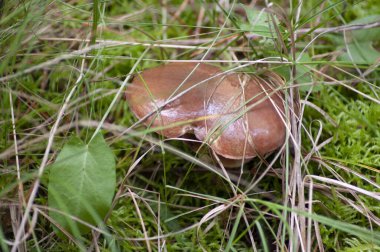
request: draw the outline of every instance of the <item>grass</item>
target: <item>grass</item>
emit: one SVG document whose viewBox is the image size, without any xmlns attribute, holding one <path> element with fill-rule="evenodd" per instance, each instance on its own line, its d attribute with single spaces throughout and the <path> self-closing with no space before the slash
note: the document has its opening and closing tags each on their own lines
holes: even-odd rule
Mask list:
<svg viewBox="0 0 380 252">
<path fill-rule="evenodd" d="M 379 59 L 373 62 L 360 45 L 369 45 L 375 49 L 371 54 L 376 56 L 380 41 L 369 37 L 379 32 L 379 15 L 370 30 L 367 23 L 352 27 L 350 23 L 380 12 L 377 0 L 359 1 L 274 1 L 267 15 L 272 24 L 255 20 L 266 3 L 258 0 L 256 5 L 222 1 L 76 1 L 0 1 L 0 106 L 0 246 L 2 251 L 63 251 L 92 250 L 101 251 L 380 251 L 380 223 L 380 120 Z M 211 159 L 209 150 L 195 153 L 179 139 L 166 139 L 154 133 L 153 129 L 137 123 L 123 96 L 130 79 L 128 74 L 169 62 L 205 60 L 226 70 L 249 64 L 237 71 L 260 74 L 267 69 L 280 73 L 286 81 L 285 91 L 289 110 L 287 121 L 292 127 L 286 145 L 264 161 L 257 158 L 245 165 L 243 170 L 237 169 L 224 171 Z M 91 225 L 92 232 L 81 236 L 56 234 L 54 220 L 49 217 L 47 191 L 49 166 L 72 135 L 88 141 L 97 131 L 101 132 L 115 154 L 117 181 L 113 203 L 104 224 Z M 291 109 L 300 106 L 300 121 Z M 13 244 L 18 232 L 20 243 Z M 28 217 L 22 226 L 23 215 Z"/>
</svg>

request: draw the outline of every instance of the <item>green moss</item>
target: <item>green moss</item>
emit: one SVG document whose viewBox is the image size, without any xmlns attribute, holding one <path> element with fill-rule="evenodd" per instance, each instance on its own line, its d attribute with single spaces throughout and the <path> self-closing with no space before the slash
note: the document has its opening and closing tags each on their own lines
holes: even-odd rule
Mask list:
<svg viewBox="0 0 380 252">
<path fill-rule="evenodd" d="M 119 136 L 104 129 L 104 135 L 117 157 L 118 188 L 122 193 L 111 213 L 107 225 L 108 235 L 100 235 L 96 243 L 101 251 L 147 251 L 146 241 L 134 241 L 128 238 L 144 238 L 140 217 L 128 191 L 134 192 L 148 236 L 172 234 L 200 221 L 222 203 L 215 203 L 215 199 L 230 200 L 236 198 L 229 184 L 213 173 L 204 170 L 173 153 L 165 152 L 158 146 L 152 149 L 149 141 L 127 135 Z M 349 62 L 338 62 L 334 60 L 344 40 L 340 34 L 320 36 L 305 53 L 306 62 L 298 64 L 299 71 L 307 71 L 308 78 L 297 78 L 298 85 L 317 80 L 320 84 L 307 99 L 325 111 L 338 124 L 336 128 L 318 112 L 306 105 L 302 124 L 315 139 L 322 125 L 318 145 L 331 137 L 331 142 L 319 150 L 322 160 L 330 166 L 331 170 L 313 160 L 301 169 L 303 173 L 332 178 L 340 177 L 343 181 L 370 192 L 380 192 L 377 187 L 360 178 L 358 174 L 380 185 L 380 105 L 364 97 L 359 92 L 378 100 L 373 90 L 379 94 L 379 67 L 361 81 L 357 68 L 364 72 L 371 67 L 366 65 L 355 66 Z M 82 62 L 85 75 L 76 90 L 59 127 L 71 127 L 56 134 L 49 162 L 53 160 L 69 136 L 76 134 L 85 140 L 90 137 L 94 129 L 76 125 L 79 120 L 101 121 L 115 94 L 104 95 L 109 92 L 116 91 L 146 47 L 141 45 L 124 45 L 99 49 L 52 64 L 40 69 L 0 83 L 0 153 L 14 150 L 10 104 L 14 109 L 17 139 L 28 142 L 49 133 L 66 98 L 79 76 Z M 58 2 L 57 1 L 3 1 L 0 23 L 0 77 L 21 72 L 33 66 L 85 47 L 91 31 L 92 5 L 85 1 Z M 167 1 L 168 18 L 166 25 L 162 23 L 162 1 L 121 1 L 101 1 L 97 39 L 147 43 L 177 44 L 172 41 L 163 41 L 163 30 L 169 40 L 193 40 L 200 7 L 206 7 L 199 38 L 214 39 L 229 11 L 214 1 L 195 1 L 187 6 L 177 18 L 172 17 L 184 1 Z M 241 24 L 249 25 L 245 12 L 238 10 L 232 13 L 215 45 L 220 50 L 211 50 L 206 58 L 213 60 L 254 60 L 270 56 L 290 58 L 291 41 L 285 24 L 293 22 L 297 9 L 297 1 L 278 1 L 286 13 L 279 18 L 282 42 L 255 37 L 247 39 L 241 32 Z M 202 224 L 200 230 L 194 229 L 165 237 L 165 244 L 167 251 L 217 251 L 226 247 L 238 212 L 238 203 L 213 219 Z M 305 29 L 309 27 L 324 28 L 340 26 L 359 18 L 380 12 L 377 0 L 361 1 L 314 1 L 303 1 L 298 28 Z M 333 186 L 327 190 L 315 189 L 313 212 L 346 223 L 379 230 L 366 216 L 348 204 L 347 199 L 380 217 L 379 201 L 360 194 L 354 195 Z M 276 233 L 281 226 L 282 212 L 246 203 L 244 212 L 259 251 L 263 251 L 263 240 L 255 223 L 259 220 L 270 250 L 274 249 Z M 26 242 L 31 251 L 75 251 L 79 247 L 68 239 L 51 235 L 54 225 L 40 214 L 34 233 Z M 374 245 L 341 231 L 336 227 L 319 224 L 320 234 L 326 251 L 377 251 Z M 20 150 L 19 162 L 24 184 L 24 194 L 29 194 L 47 144 L 46 137 Z M 205 51 L 198 48 L 166 48 L 152 47 L 139 65 L 138 70 L 160 65 L 167 59 L 200 59 Z M 17 166 L 15 155 L 0 161 L 0 201 L 5 203 L 5 209 L 10 208 L 8 202 L 18 203 Z M 271 192 L 270 202 L 282 202 L 285 188 L 282 173 L 287 161 L 293 162 L 291 153 L 274 164 L 275 172 L 271 169 L 258 185 L 262 190 Z M 125 100 L 121 96 L 105 121 L 129 128 L 136 120 Z M 241 219 L 237 226 L 232 251 L 250 251 L 252 247 L 246 224 Z M 242 179 L 247 183 L 253 182 L 266 168 L 258 158 L 246 165 Z M 297 36 L 296 53 L 300 53 L 315 35 L 311 32 Z M 281 64 L 256 64 L 245 70 L 252 73 L 260 73 L 265 69 L 279 69 Z M 42 186 L 37 194 L 36 205 L 47 206 L 46 181 L 42 177 Z M 357 93 L 338 84 L 332 86 L 327 83 L 330 79 L 321 77 L 318 70 L 351 86 Z M 166 141 L 196 159 L 204 154 L 196 156 L 190 148 L 180 141 Z M 303 129 L 302 134 L 302 149 L 305 154 L 314 148 L 312 141 Z M 257 194 L 250 191 L 247 199 L 269 199 L 263 194 Z M 91 246 L 94 237 L 89 235 L 82 238 L 85 246 Z M 157 239 L 149 242 L 154 252 L 159 250 Z M 10 227 L 5 238 L 10 241 L 14 237 Z M 236 63 L 219 63 L 227 70 Z M 133 173 L 125 177 L 132 165 L 136 165 Z M 350 75 L 338 70 L 333 66 L 343 67 Z M 146 151 L 150 151 L 139 163 L 135 163 Z M 239 169 L 228 172 L 239 177 Z M 285 245 L 289 236 L 288 231 L 284 231 Z M 12 90 L 12 103 L 8 103 L 10 90 Z M 307 87 L 300 94 L 305 99 Z M 209 42 L 196 45 L 210 46 Z M 290 84 L 290 74 L 286 73 Z M 374 84 L 372 90 L 368 83 Z"/>
</svg>

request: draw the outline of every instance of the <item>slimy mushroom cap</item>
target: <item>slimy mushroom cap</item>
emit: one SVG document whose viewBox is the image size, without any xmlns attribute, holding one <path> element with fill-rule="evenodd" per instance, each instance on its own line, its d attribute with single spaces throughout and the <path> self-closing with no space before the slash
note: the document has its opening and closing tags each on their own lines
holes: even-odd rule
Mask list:
<svg viewBox="0 0 380 252">
<path fill-rule="evenodd" d="M 279 91 L 284 81 L 276 74 L 269 72 L 263 77 L 239 73 L 225 73 L 219 68 L 208 64 L 184 63 L 169 63 L 169 64 L 149 69 L 137 74 L 127 90 L 126 97 L 133 112 L 137 118 L 141 119 L 153 111 L 158 111 L 143 122 L 148 126 L 161 128 L 156 132 L 169 138 L 180 137 L 191 132 L 198 139 L 208 144 L 216 153 L 224 158 L 235 160 L 249 159 L 259 155 L 264 155 L 278 148 L 284 143 L 286 130 L 284 120 L 282 120 L 284 109 L 282 93 Z"/>
</svg>

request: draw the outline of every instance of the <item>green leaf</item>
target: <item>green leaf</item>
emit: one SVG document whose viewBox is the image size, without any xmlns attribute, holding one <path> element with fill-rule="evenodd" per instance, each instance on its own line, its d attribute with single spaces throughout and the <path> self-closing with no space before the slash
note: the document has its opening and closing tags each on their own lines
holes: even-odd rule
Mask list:
<svg viewBox="0 0 380 252">
<path fill-rule="evenodd" d="M 272 17 L 268 13 L 264 11 L 260 11 L 244 5 L 241 5 L 245 10 L 249 24 L 244 23 L 240 25 L 240 28 L 245 31 L 248 31 L 260 36 L 272 38 L 276 38 L 277 36 L 275 29 L 273 25 Z M 278 20 L 274 17 L 274 20 L 277 25 L 279 24 Z"/>
<path fill-rule="evenodd" d="M 347 45 L 347 48 L 345 48 L 346 52 L 339 56 L 339 60 L 344 61 L 352 62 L 356 64 L 372 64 L 376 62 L 380 57 L 380 52 L 375 49 L 370 41 L 365 41 L 363 42 L 351 43 Z"/>
<path fill-rule="evenodd" d="M 360 29 L 347 32 L 347 38 L 348 42 L 347 46 L 343 45 L 345 44 L 343 38 L 341 41 L 342 46 L 337 49 L 344 50 L 344 53 L 340 55 L 338 59 L 342 61 L 346 61 L 351 62 L 355 64 L 374 64 L 380 57 L 380 52 L 374 48 L 373 43 L 378 41 L 380 37 L 380 28 L 378 27 L 367 29 Z M 367 17 L 355 20 L 349 24 L 367 24 L 380 21 L 380 15 L 373 15 Z"/>
<path fill-rule="evenodd" d="M 365 29 L 361 29 L 355 30 L 348 32 L 349 36 L 350 36 L 357 41 L 378 41 L 380 37 L 380 27 L 373 27 L 375 28 Z M 356 19 L 348 24 L 363 25 L 380 21 L 380 15 L 372 15 L 360 19 Z"/>
<path fill-rule="evenodd" d="M 55 209 L 78 218 L 93 225 L 97 225 L 101 223 L 111 204 L 116 184 L 115 160 L 113 153 L 105 141 L 101 134 L 97 134 L 89 144 L 85 144 L 75 136 L 69 142 L 65 144 L 51 168 L 48 187 L 48 203 L 50 208 Z M 71 218 L 55 211 L 51 210 L 49 214 L 62 228 L 77 236 L 88 232 L 90 228 L 78 223 Z"/>
<path fill-rule="evenodd" d="M 311 69 L 305 66 L 306 62 L 311 62 L 312 60 L 305 52 L 301 57 L 300 61 L 296 66 L 296 72 L 295 81 L 299 84 L 310 84 L 308 85 L 301 85 L 300 88 L 301 91 L 307 91 L 310 89 L 310 85 L 312 85 L 313 81 L 311 70 Z M 282 76 L 288 81 L 290 81 L 290 74 L 291 70 L 290 66 L 286 65 L 282 65 L 273 69 L 274 71 Z M 322 87 L 320 86 L 314 86 L 314 91 L 319 91 Z"/>
</svg>

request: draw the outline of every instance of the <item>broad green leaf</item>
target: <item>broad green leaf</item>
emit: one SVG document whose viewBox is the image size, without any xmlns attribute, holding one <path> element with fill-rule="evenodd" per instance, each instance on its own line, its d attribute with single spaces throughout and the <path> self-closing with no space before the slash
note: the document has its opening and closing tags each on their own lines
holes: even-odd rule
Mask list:
<svg viewBox="0 0 380 252">
<path fill-rule="evenodd" d="M 350 31 L 346 33 L 348 42 L 346 46 L 343 39 L 341 39 L 341 45 L 338 49 L 345 51 L 339 56 L 338 60 L 352 62 L 356 64 L 374 64 L 380 57 L 380 52 L 373 47 L 373 43 L 379 41 L 380 35 L 380 27 L 375 27 L 370 29 L 361 29 Z M 373 15 L 367 17 L 355 20 L 349 24 L 366 24 L 380 21 L 380 15 Z"/>
<path fill-rule="evenodd" d="M 88 144 L 83 143 L 80 139 L 73 137 L 69 142 L 64 145 L 55 162 L 51 167 L 49 178 L 48 191 L 48 203 L 50 208 L 56 209 L 69 215 L 74 216 L 90 224 L 97 225 L 101 223 L 111 204 L 116 184 L 115 161 L 113 153 L 100 133 Z M 66 230 L 75 235 L 80 235 L 90 230 L 87 227 L 58 212 L 51 210 L 49 214 L 58 224 Z"/>
<path fill-rule="evenodd" d="M 301 58 L 301 60 L 299 64 L 297 64 L 296 68 L 296 72 L 295 81 L 299 84 L 308 84 L 310 85 L 300 86 L 300 91 L 308 91 L 313 82 L 311 71 L 311 69 L 305 66 L 306 63 L 301 63 L 304 62 L 310 62 L 312 61 L 310 57 L 306 54 L 304 53 Z M 290 80 L 290 73 L 291 69 L 290 66 L 286 65 L 282 65 L 278 67 L 273 69 L 274 71 L 282 76 L 288 81 Z M 321 89 L 321 86 L 315 86 L 313 90 L 316 91 Z"/>
<path fill-rule="evenodd" d="M 359 29 L 348 32 L 348 33 L 351 37 L 357 41 L 379 41 L 380 37 L 380 27 L 373 27 L 375 28 L 365 29 Z M 375 22 L 379 22 L 380 20 L 380 15 L 372 15 L 359 19 L 355 20 L 349 23 L 352 25 L 352 24 L 359 25 L 363 25 Z"/>
<path fill-rule="evenodd" d="M 347 52 L 344 52 L 341 56 L 340 54 L 339 60 L 344 61 L 352 62 L 356 64 L 372 64 L 376 62 L 380 57 L 380 52 L 375 49 L 370 41 L 366 41 L 364 42 L 358 42 L 356 43 L 354 42 L 347 45 L 347 48 L 342 48 Z"/>
<path fill-rule="evenodd" d="M 277 36 L 273 23 L 272 18 L 268 13 L 264 11 L 260 11 L 256 9 L 251 8 L 244 5 L 240 5 L 245 9 L 248 21 L 249 24 L 244 23 L 239 26 L 243 30 L 248 31 L 260 36 L 271 38 L 276 38 Z M 274 17 L 275 24 L 279 24 L 278 20 Z"/>
</svg>

